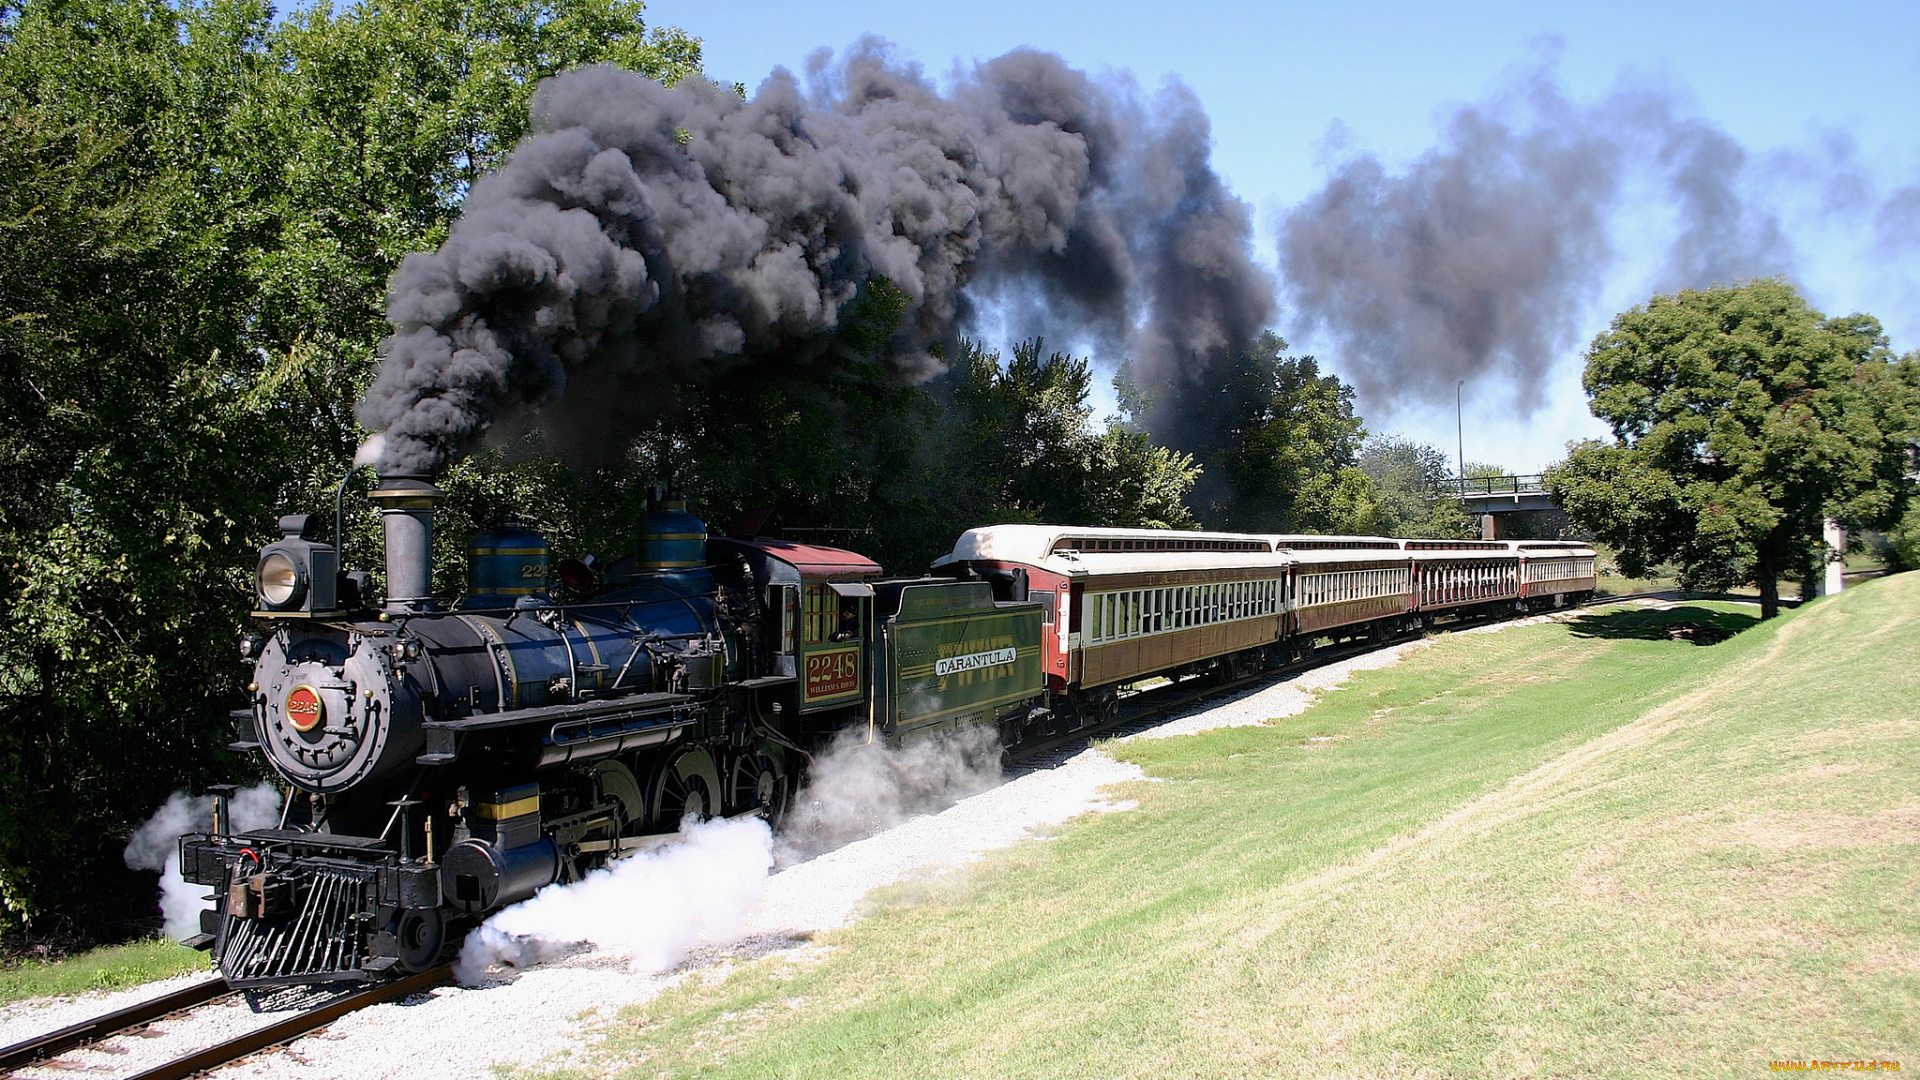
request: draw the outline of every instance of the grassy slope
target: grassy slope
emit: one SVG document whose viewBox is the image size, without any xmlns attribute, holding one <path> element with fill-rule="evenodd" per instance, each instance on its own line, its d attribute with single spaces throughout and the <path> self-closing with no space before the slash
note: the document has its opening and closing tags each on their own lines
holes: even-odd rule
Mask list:
<svg viewBox="0 0 1920 1080">
<path fill-rule="evenodd" d="M 1874 582 L 1707 648 L 1664 639 L 1663 621 L 1750 622 L 1739 609 L 1707 604 L 1661 616 L 1623 611 L 1485 635 L 1446 636 L 1393 669 L 1363 674 L 1304 715 L 1275 724 L 1115 748 L 1162 782 L 1135 785 L 1138 810 L 1077 821 L 1054 840 L 1020 845 L 971 869 L 905 890 L 867 922 L 834 934 L 824 961 L 751 965 L 728 979 L 681 988 L 612 1025 L 586 1072 L 761 1077 L 1438 1075 L 1754 1075 L 1772 1058 L 1892 1058 L 1920 1068 L 1920 721 L 1920 573 Z"/>
<path fill-rule="evenodd" d="M 36 997 L 76 994 L 89 991 L 119 989 L 195 971 L 206 971 L 208 964 L 207 955 L 163 938 L 99 948 L 54 961 L 28 961 L 0 968 L 0 1004 Z"/>
</svg>

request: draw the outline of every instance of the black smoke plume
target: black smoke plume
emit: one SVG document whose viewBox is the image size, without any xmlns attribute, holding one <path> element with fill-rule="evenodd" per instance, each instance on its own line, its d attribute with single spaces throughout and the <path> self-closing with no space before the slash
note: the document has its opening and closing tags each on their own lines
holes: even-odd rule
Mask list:
<svg viewBox="0 0 1920 1080">
<path fill-rule="evenodd" d="M 1668 125 L 1658 161 L 1667 169 L 1669 190 L 1679 211 L 1681 230 L 1670 249 L 1667 269 L 1661 284 L 1663 291 L 1702 287 L 1791 272 L 1793 262 L 1791 250 L 1774 213 L 1752 204 L 1740 191 L 1739 182 L 1749 159 L 1744 149 L 1727 134 L 1698 120 L 1673 120 Z"/>
<path fill-rule="evenodd" d="M 1240 418 L 1220 395 L 1232 382 L 1235 359 L 1246 355 L 1275 318 L 1274 281 L 1251 260 L 1249 238 L 1253 229 L 1250 211 L 1209 167 L 1210 124 L 1198 101 L 1182 90 L 1162 94 L 1163 117 L 1137 185 L 1149 200 L 1138 215 L 1149 262 L 1156 270 L 1147 288 L 1145 324 L 1130 353 L 1154 403 L 1145 420 L 1158 441 L 1212 462 L 1231 437 L 1230 426 Z M 1198 506 L 1232 499 L 1219 469 L 1203 473 L 1193 495 Z"/>
<path fill-rule="evenodd" d="M 1679 228 L 1656 288 L 1674 290 L 1791 272 L 1792 255 L 1774 216 L 1742 194 L 1750 163 L 1741 147 L 1721 130 L 1683 114 L 1674 94 L 1661 87 L 1628 87 L 1588 107 L 1567 101 L 1547 69 L 1535 69 L 1487 102 L 1462 108 L 1451 117 L 1441 143 L 1396 175 L 1365 153 L 1343 163 L 1323 189 L 1287 214 L 1278 234 L 1283 277 L 1303 331 L 1326 333 L 1342 367 L 1370 403 L 1389 409 L 1407 402 L 1439 402 L 1451 396 L 1457 380 L 1499 379 L 1524 413 L 1541 404 L 1545 377 L 1568 348 L 1613 256 L 1608 220 L 1626 180 L 1649 175 L 1666 190 Z"/>
<path fill-rule="evenodd" d="M 583 430 L 611 445 L 671 408 L 675 395 L 772 368 L 789 371 L 847 349 L 843 324 L 879 297 L 904 306 L 898 319 L 861 348 L 879 353 L 903 380 L 930 376 L 980 298 L 1017 293 L 1076 330 L 1134 354 L 1144 374 L 1173 389 L 1202 384 L 1211 359 L 1245 345 L 1272 317 L 1271 285 L 1250 260 L 1250 216 L 1209 168 L 1206 117 L 1179 87 L 1148 101 L 1123 80 L 1095 81 L 1049 54 L 1021 50 L 977 66 L 945 93 L 870 39 L 802 84 L 779 69 L 748 100 L 700 79 L 670 89 L 631 73 L 606 68 L 571 71 L 542 85 L 534 100 L 534 129 L 497 173 L 476 182 L 444 247 L 407 258 L 392 279 L 382 372 L 358 409 L 363 424 L 384 434 L 377 454 L 386 473 L 431 473 L 474 445 L 497 420 Z"/>
<path fill-rule="evenodd" d="M 1880 205 L 1875 215 L 1878 247 L 1885 253 L 1899 253 L 1920 248 L 1920 183 L 1897 189 Z"/>
</svg>

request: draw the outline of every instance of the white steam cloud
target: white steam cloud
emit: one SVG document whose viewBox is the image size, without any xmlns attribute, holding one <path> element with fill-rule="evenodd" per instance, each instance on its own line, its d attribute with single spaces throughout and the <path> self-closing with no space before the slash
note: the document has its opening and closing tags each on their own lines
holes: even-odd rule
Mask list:
<svg viewBox="0 0 1920 1080">
<path fill-rule="evenodd" d="M 377 464 L 381 459 L 384 452 L 386 440 L 384 434 L 375 433 L 364 441 L 357 450 L 353 462 L 354 468 Z"/>
<path fill-rule="evenodd" d="M 179 871 L 178 838 L 184 834 L 211 830 L 213 797 L 177 792 L 132 835 L 122 857 L 130 869 L 160 871 L 161 896 L 159 906 L 165 918 L 165 932 L 171 938 L 184 939 L 200 932 L 199 913 L 211 906 L 205 899 L 208 887 L 186 883 Z M 237 793 L 230 802 L 230 828 L 237 833 L 272 826 L 279 821 L 282 795 L 274 786 L 264 783 Z"/>
<path fill-rule="evenodd" d="M 780 835 L 776 858 L 785 867 L 944 807 L 997 784 L 1001 775 L 1001 749 L 996 728 L 972 727 L 950 737 L 924 741 L 897 749 L 867 738 L 865 731 L 847 731 L 813 761 L 806 786 L 799 791 Z"/>
<path fill-rule="evenodd" d="M 815 756 L 809 776 L 777 838 L 760 818 L 717 819 L 687 826 L 674 843 L 615 862 L 573 883 L 548 886 L 531 899 L 495 914 L 466 938 L 454 972 L 461 984 L 477 985 L 492 966 L 525 967 L 551 960 L 580 945 L 626 956 L 633 971 L 667 970 L 702 945 L 727 943 L 740 936 L 774 866 L 790 865 L 944 807 L 996 784 L 1000 777 L 1001 750 L 995 729 L 985 727 L 899 749 L 868 739 L 865 731 L 843 733 L 827 751 Z"/>
<path fill-rule="evenodd" d="M 677 843 L 620 860 L 573 883 L 548 886 L 532 898 L 497 913 L 466 938 L 454 974 L 463 985 L 476 985 L 493 964 L 521 967 L 546 961 L 579 944 L 626 955 L 634 971 L 661 971 L 673 966 L 699 945 L 731 940 L 761 892 L 773 862 L 771 830 L 759 818 L 717 819 L 685 827 Z"/>
</svg>

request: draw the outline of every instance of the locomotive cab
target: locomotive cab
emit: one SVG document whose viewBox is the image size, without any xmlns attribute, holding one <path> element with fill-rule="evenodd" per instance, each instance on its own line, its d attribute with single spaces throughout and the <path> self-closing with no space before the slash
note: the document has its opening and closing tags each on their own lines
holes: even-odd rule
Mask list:
<svg viewBox="0 0 1920 1080">
<path fill-rule="evenodd" d="M 771 660 L 751 685 L 765 700 L 806 718 L 810 728 L 822 729 L 857 720 L 865 723 L 865 704 L 872 690 L 873 581 L 881 572 L 879 565 L 853 552 L 782 540 L 713 540 L 708 547 L 716 563 L 739 559 L 764 586 Z"/>
<path fill-rule="evenodd" d="M 808 580 L 802 584 L 802 625 L 799 644 L 802 713 L 829 709 L 864 699 L 872 667 L 864 661 L 865 643 L 870 637 L 873 588 L 864 582 Z"/>
</svg>

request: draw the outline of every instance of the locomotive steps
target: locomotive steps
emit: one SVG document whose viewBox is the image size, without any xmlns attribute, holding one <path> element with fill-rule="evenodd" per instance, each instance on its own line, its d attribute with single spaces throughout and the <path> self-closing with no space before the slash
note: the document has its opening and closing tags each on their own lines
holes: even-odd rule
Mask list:
<svg viewBox="0 0 1920 1080">
<path fill-rule="evenodd" d="M 686 982 L 610 1024 L 570 1064 L 586 1074 L 902 1076 L 1755 1075 L 1777 1060 L 1899 1060 L 1920 1068 L 1920 929 L 1910 914 L 1920 893 L 1920 574 L 1880 580 L 1757 627 L 1747 606 L 1711 603 L 1596 611 L 1498 633 L 1444 635 L 1390 669 L 1362 673 L 1304 713 L 1274 724 L 1106 746 L 1152 778 L 1117 789 L 1136 809 L 1074 821 L 1056 835 L 890 891 L 874 916 L 820 939 L 812 953 L 748 965 L 727 979 Z"/>
</svg>

